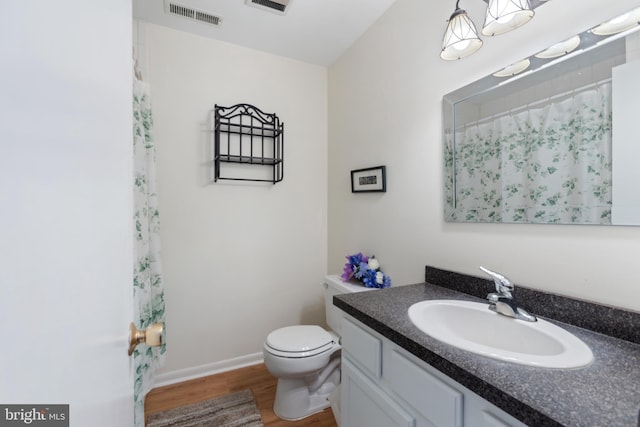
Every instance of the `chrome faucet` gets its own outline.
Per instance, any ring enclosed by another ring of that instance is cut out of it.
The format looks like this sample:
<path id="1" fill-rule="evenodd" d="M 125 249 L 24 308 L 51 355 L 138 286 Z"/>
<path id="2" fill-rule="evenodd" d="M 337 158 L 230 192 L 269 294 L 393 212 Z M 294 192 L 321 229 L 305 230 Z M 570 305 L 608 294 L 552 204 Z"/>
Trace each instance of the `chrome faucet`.
<path id="1" fill-rule="evenodd" d="M 507 278 L 500 274 L 492 271 L 480 266 L 481 270 L 493 278 L 496 288 L 496 293 L 491 293 L 486 296 L 490 303 L 489 309 L 503 315 L 526 321 L 534 322 L 538 319 L 518 306 L 514 294 L 515 290 L 514 286 Z"/>

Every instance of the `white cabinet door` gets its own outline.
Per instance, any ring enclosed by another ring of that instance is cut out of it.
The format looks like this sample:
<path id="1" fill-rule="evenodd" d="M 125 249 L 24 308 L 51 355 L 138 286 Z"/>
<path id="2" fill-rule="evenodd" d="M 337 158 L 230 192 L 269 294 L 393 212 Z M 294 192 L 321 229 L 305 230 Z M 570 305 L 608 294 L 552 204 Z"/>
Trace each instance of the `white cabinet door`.
<path id="1" fill-rule="evenodd" d="M 463 427 L 464 397 L 463 392 L 451 381 L 429 372 L 425 366 L 421 366 L 408 358 L 397 348 L 385 354 L 386 361 L 385 376 L 391 389 L 420 414 L 432 425 L 439 427 Z"/>
<path id="2" fill-rule="evenodd" d="M 348 360 L 348 359 L 342 358 L 342 398 L 341 427 L 415 427 L 415 418 L 384 393 L 380 388 L 362 373 Z"/>
<path id="3" fill-rule="evenodd" d="M 469 390 L 465 395 L 465 427 L 527 427 L 525 424 L 493 405 Z"/>

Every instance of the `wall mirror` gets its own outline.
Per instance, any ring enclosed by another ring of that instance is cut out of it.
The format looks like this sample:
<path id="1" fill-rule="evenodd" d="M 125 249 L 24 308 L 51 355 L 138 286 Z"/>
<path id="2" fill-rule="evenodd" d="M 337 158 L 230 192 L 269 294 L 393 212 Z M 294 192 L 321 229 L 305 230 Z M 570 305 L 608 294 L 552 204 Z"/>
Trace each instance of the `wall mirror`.
<path id="1" fill-rule="evenodd" d="M 445 220 L 452 222 L 491 222 L 514 223 L 640 225 L 640 130 L 640 15 L 640 7 L 624 15 L 615 17 L 538 53 L 444 96 L 443 101 L 443 116 Z"/>

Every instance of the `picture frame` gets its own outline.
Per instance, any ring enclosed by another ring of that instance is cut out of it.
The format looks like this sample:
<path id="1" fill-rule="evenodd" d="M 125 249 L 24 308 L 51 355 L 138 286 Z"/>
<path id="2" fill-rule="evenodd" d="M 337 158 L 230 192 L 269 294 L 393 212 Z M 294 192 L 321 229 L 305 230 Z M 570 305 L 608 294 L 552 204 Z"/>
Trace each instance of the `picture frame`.
<path id="1" fill-rule="evenodd" d="M 351 189 L 352 193 L 375 192 L 386 192 L 386 166 L 377 166 L 369 168 L 353 170 L 351 172 Z"/>

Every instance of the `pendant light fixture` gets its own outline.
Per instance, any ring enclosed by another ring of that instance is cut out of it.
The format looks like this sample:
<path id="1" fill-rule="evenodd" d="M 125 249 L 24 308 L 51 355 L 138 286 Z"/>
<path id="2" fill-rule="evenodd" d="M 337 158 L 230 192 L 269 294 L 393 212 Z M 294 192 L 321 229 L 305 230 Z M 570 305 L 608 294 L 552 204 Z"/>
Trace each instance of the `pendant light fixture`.
<path id="1" fill-rule="evenodd" d="M 479 38 L 477 30 L 472 20 L 468 17 L 467 12 L 459 7 L 460 0 L 457 0 L 455 11 L 451 16 L 444 34 L 440 57 L 445 60 L 457 60 L 473 54 L 483 45 L 483 41 Z M 487 5 L 484 25 L 481 33 L 486 36 L 492 36 L 506 33 L 523 25 L 533 18 L 535 14 L 530 0 L 484 0 Z M 535 8 L 548 0 L 536 0 L 533 4 Z"/>
<path id="2" fill-rule="evenodd" d="M 482 30 L 482 34 L 488 36 L 492 36 L 505 33 L 521 26 L 528 22 L 533 17 L 535 13 L 530 4 L 529 0 L 490 0 L 486 12 L 484 25 Z"/>
<path id="3" fill-rule="evenodd" d="M 445 60 L 455 60 L 463 58 L 470 55 L 480 49 L 483 43 L 479 37 L 475 26 L 465 11 L 459 8 L 459 0 L 456 1 L 456 9 L 450 18 L 444 35 L 440 57 Z"/>

